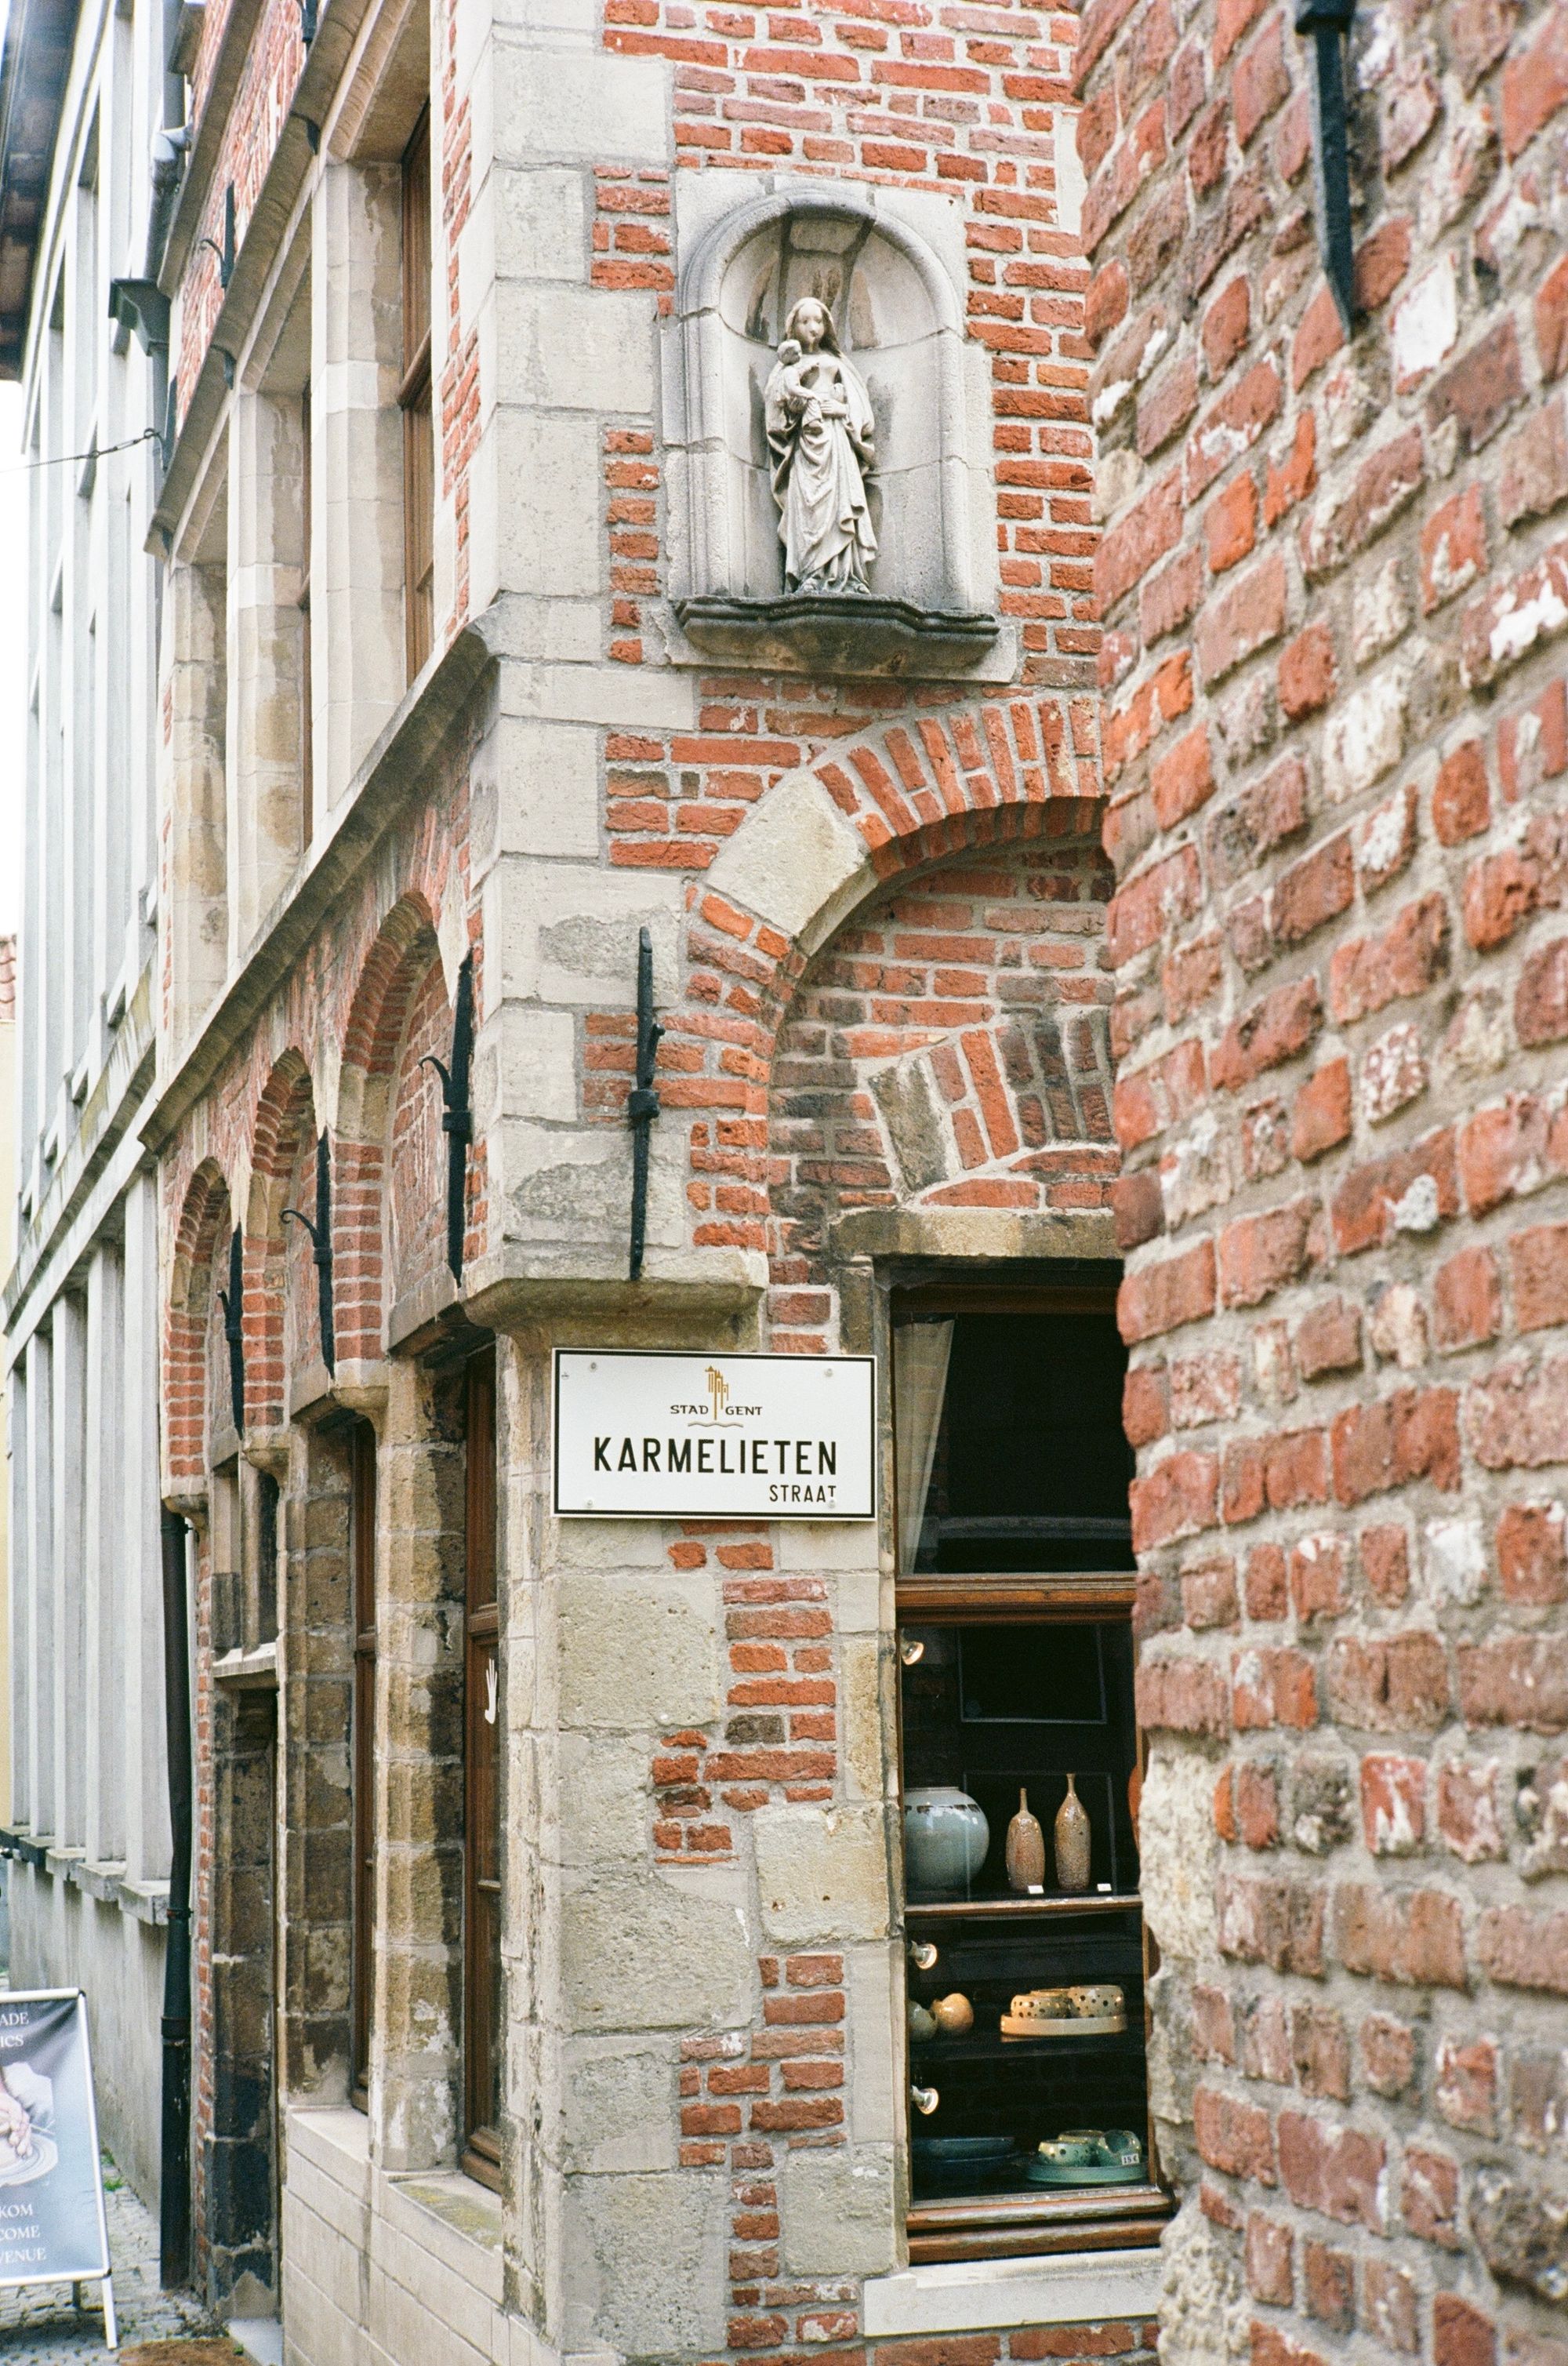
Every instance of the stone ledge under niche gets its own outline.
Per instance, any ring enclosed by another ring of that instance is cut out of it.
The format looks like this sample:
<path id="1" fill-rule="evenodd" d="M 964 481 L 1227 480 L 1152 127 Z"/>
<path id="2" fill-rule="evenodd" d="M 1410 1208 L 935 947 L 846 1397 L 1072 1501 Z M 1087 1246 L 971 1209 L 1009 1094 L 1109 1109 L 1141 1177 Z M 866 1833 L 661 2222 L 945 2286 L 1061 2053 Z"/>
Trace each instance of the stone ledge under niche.
<path id="1" fill-rule="evenodd" d="M 694 662 L 719 662 L 776 672 L 946 678 L 956 674 L 994 680 L 1011 680 L 1017 659 L 1015 633 L 991 613 L 924 610 L 909 602 L 877 595 L 796 593 L 767 600 L 709 594 L 678 601 L 674 612 Z"/>

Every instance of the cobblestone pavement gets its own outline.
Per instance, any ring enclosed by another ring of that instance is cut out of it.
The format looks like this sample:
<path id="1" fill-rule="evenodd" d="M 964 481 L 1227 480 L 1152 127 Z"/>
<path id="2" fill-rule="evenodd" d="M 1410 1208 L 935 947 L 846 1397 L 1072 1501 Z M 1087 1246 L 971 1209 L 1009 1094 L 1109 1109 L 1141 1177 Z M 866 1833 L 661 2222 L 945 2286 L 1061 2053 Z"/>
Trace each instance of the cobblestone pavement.
<path id="1" fill-rule="evenodd" d="M 158 2283 L 158 2224 L 105 2156 L 106 2207 L 121 2348 L 170 2338 L 211 2336 L 218 2330 L 191 2293 L 163 2293 Z M 100 2288 L 95 2283 L 82 2287 L 83 2310 L 74 2311 L 69 2284 L 39 2284 L 0 2291 L 0 2366 L 56 2366 L 56 2361 L 106 2358 Z"/>

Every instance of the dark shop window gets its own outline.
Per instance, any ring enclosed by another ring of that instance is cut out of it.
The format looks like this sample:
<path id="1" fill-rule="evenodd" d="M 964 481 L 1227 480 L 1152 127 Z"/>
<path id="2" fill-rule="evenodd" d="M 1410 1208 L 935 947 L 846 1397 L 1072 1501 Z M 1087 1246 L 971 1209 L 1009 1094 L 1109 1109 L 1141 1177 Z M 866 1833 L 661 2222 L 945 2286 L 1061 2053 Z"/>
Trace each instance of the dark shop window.
<path id="1" fill-rule="evenodd" d="M 1154 2156 L 1147 2089 L 1145 1989 L 1154 1961 L 1141 1915 L 1136 1820 L 1142 1763 L 1134 1709 L 1129 1482 L 1133 1463 L 1120 1421 L 1125 1356 L 1114 1324 L 1114 1274 L 1103 1268 L 1030 1290 L 937 1283 L 895 1292 L 893 1337 L 912 2190 L 909 2249 L 917 2261 L 1155 2241 L 1170 2208 Z"/>
<path id="2" fill-rule="evenodd" d="M 376 1556 L 377 1438 L 372 1424 L 362 1418 L 353 1423 L 349 1440 L 353 1662 L 352 1713 L 352 1912 L 351 1939 L 352 2102 L 367 2110 L 374 2009 L 375 1849 L 375 1834 Z"/>
<path id="3" fill-rule="evenodd" d="M 465 2136 L 462 2165 L 470 2175 L 498 2189 L 500 2181 L 501 1982 L 500 1755 L 498 1646 L 496 1363 L 493 1346 L 472 1359 L 465 1377 L 466 1494 L 465 1725 L 465 2030 L 464 2066 Z"/>

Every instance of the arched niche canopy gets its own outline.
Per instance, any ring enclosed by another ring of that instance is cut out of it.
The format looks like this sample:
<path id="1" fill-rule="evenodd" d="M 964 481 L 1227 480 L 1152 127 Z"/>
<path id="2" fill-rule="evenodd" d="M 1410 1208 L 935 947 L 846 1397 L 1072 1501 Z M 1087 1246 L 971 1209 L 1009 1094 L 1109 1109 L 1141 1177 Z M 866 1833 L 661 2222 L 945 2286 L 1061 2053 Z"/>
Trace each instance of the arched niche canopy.
<path id="1" fill-rule="evenodd" d="M 704 656 L 790 670 L 949 673 L 980 665 L 996 645 L 994 492 L 991 471 L 989 384 L 982 353 L 966 345 L 958 293 L 932 246 L 871 191 L 813 183 L 772 192 L 722 216 L 699 241 L 681 276 L 670 338 L 666 437 L 671 484 L 672 600 L 686 638 Z M 764 393 L 792 306 L 809 294 L 829 306 L 843 350 L 865 381 L 876 417 L 877 464 L 868 485 L 879 546 L 868 597 L 787 592 L 764 417 Z"/>

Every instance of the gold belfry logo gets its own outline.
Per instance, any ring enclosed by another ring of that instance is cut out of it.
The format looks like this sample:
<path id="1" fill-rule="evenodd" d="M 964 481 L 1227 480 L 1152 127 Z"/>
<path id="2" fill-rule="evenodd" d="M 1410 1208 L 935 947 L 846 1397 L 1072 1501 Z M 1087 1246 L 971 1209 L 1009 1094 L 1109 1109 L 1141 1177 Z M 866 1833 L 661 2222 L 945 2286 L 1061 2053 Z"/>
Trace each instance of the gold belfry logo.
<path id="1" fill-rule="evenodd" d="M 712 1420 L 717 1425 L 729 1406 L 731 1393 L 729 1385 L 722 1373 L 715 1366 L 710 1365 L 707 1369 L 706 1383 L 712 1405 Z"/>

